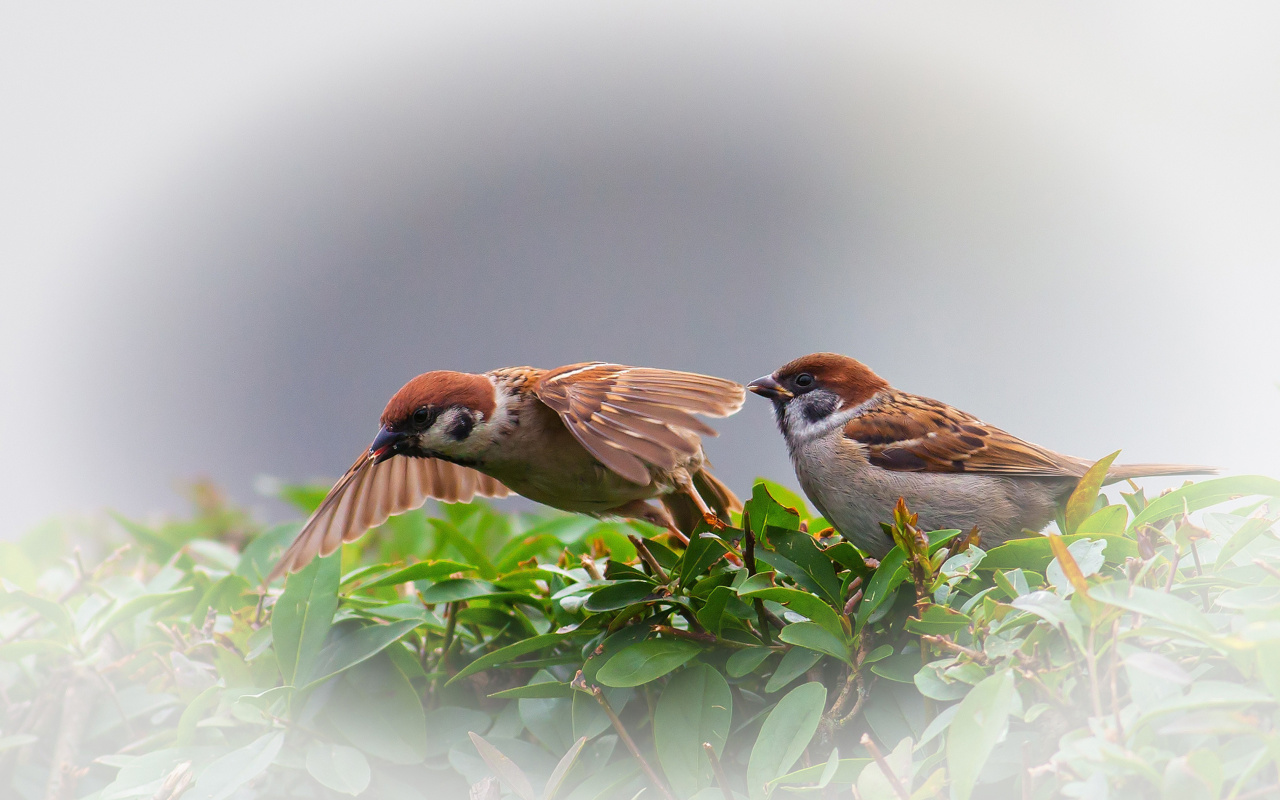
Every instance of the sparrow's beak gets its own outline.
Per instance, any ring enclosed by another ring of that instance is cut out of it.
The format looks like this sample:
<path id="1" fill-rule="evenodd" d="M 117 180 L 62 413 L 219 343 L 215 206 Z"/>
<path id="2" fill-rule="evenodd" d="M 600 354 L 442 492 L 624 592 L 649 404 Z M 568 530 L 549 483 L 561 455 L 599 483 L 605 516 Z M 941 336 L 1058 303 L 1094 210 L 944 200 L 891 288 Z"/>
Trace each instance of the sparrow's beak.
<path id="1" fill-rule="evenodd" d="M 407 437 L 406 433 L 391 430 L 384 426 L 380 430 L 370 447 L 370 452 L 375 464 L 383 462 L 395 455 L 399 446 Z"/>
<path id="2" fill-rule="evenodd" d="M 790 398 L 794 396 L 793 393 L 781 386 L 771 375 L 767 375 L 751 382 L 747 386 L 751 391 L 761 396 L 772 399 L 785 398 Z"/>

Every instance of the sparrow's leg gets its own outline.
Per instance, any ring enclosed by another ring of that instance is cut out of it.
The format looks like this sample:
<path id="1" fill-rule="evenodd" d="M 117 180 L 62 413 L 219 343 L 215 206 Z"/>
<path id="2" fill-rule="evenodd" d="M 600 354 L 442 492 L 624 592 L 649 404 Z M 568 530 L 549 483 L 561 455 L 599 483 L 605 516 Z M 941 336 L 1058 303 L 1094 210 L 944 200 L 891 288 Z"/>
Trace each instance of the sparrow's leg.
<path id="1" fill-rule="evenodd" d="M 651 504 L 645 500 L 637 499 L 602 513 L 608 515 L 634 519 L 639 519 L 661 527 L 665 527 L 673 537 L 684 545 L 688 546 L 688 538 L 677 527 L 673 519 L 664 506 Z"/>
<path id="2" fill-rule="evenodd" d="M 708 505 L 697 490 L 688 471 L 683 469 L 673 471 L 672 477 L 679 491 L 692 499 L 707 524 L 713 529 L 719 531 L 724 529 L 726 525 Z"/>

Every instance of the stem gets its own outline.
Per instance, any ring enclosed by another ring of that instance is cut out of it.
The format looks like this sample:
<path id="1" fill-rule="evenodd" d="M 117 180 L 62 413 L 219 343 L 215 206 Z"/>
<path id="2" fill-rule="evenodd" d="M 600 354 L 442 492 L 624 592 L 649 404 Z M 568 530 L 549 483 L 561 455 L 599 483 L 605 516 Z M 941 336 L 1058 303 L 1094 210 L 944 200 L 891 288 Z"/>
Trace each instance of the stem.
<path id="1" fill-rule="evenodd" d="M 1096 626 L 1091 626 L 1088 639 L 1087 666 L 1090 681 L 1092 705 L 1095 717 L 1099 718 L 1103 716 L 1099 684 L 1097 676 L 1097 662 L 1095 646 L 1096 632 Z"/>
<path id="2" fill-rule="evenodd" d="M 734 800 L 730 790 L 728 780 L 721 763 L 716 753 L 714 748 L 710 743 L 704 742 L 702 745 L 711 765 L 713 773 L 720 788 L 723 796 L 725 800 Z"/>
<path id="3" fill-rule="evenodd" d="M 1113 623 L 1111 638 L 1111 654 L 1109 674 L 1112 709 L 1117 732 L 1117 741 L 1124 741 L 1124 730 L 1121 719 L 1117 684 L 1118 649 L 1117 645 L 1119 629 L 1119 617 Z"/>
<path id="4" fill-rule="evenodd" d="M 901 800 L 910 800 L 910 793 L 895 774 L 882 753 L 878 747 L 867 733 L 863 733 L 860 742 L 870 753 L 887 780 Z"/>
<path id="5" fill-rule="evenodd" d="M 55 741 L 48 780 L 45 791 L 45 800 L 63 800 L 74 796 L 76 783 L 81 774 L 76 765 L 76 760 L 90 715 L 95 685 L 87 672 L 79 671 L 73 676 L 64 698 L 58 735 Z"/>
<path id="6" fill-rule="evenodd" d="M 749 515 L 744 507 L 742 524 L 744 532 L 744 553 L 743 560 L 750 577 L 757 574 L 757 566 L 755 556 L 755 549 L 756 541 L 750 525 Z M 768 613 L 761 598 L 756 598 L 754 602 L 761 637 L 766 646 L 772 644 Z"/>
<path id="7" fill-rule="evenodd" d="M 641 538 L 633 534 L 628 537 L 637 551 L 642 560 L 649 568 L 652 574 L 656 577 L 663 583 L 667 583 L 671 580 L 667 574 L 656 560 Z"/>
<path id="8" fill-rule="evenodd" d="M 977 651 L 957 643 L 945 636 L 922 634 L 920 637 L 922 641 L 939 646 L 954 653 L 965 655 L 971 660 L 981 665 L 989 664 L 989 660 L 985 653 Z"/>
<path id="9" fill-rule="evenodd" d="M 640 752 L 634 741 L 604 696 L 600 687 L 592 685 L 588 688 L 608 717 L 613 726 L 626 746 L 653 784 L 667 800 L 675 800 L 670 791 Z"/>

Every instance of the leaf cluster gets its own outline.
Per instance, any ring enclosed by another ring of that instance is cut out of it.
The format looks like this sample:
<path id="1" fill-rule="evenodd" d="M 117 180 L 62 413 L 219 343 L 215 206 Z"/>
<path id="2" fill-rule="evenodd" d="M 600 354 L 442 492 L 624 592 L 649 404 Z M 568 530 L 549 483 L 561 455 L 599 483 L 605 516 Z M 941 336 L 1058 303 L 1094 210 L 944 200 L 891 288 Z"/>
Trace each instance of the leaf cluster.
<path id="1" fill-rule="evenodd" d="M 462 797 L 579 800 L 616 797 L 761 798 L 799 795 L 879 798 L 978 797 L 1254 797 L 1276 789 L 1280 755 L 1280 556 L 1275 509 L 1280 482 L 1260 477 L 1210 479 L 1149 500 L 1137 489 L 1111 504 L 1099 491 L 1106 460 L 1084 479 L 1065 507 L 1058 536 L 1028 536 L 984 551 L 978 532 L 924 531 L 904 505 L 885 526 L 896 547 L 879 563 L 840 538 L 785 488 L 760 480 L 733 527 L 698 529 L 687 543 L 651 526 L 555 514 L 503 514 L 481 502 L 410 512 L 264 591 L 260 583 L 299 525 L 258 528 L 217 503 L 200 506 L 194 520 L 155 526 L 117 519 L 121 547 L 87 568 L 64 534 L 44 531 L 0 550 L 0 792 L 26 798 Z M 286 492 L 306 512 L 324 492 L 295 486 Z"/>

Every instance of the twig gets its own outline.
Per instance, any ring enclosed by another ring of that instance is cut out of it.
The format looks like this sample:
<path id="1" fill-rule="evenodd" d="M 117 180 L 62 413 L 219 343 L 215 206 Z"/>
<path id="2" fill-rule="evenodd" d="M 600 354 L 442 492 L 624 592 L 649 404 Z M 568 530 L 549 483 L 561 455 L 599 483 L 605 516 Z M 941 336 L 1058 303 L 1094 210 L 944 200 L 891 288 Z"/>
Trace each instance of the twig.
<path id="1" fill-rule="evenodd" d="M 1111 638 L 1111 655 L 1109 671 L 1110 688 L 1112 708 L 1117 732 L 1117 741 L 1124 741 L 1124 728 L 1121 720 L 1118 693 L 1117 671 L 1118 661 L 1118 648 L 1116 644 L 1119 639 L 1119 617 L 1113 623 Z"/>
<path id="2" fill-rule="evenodd" d="M 591 578 L 595 580 L 601 581 L 605 579 L 594 560 L 586 554 L 583 554 L 579 557 L 583 567 Z"/>
<path id="3" fill-rule="evenodd" d="M 1267 563 L 1262 559 L 1253 559 L 1252 563 L 1261 568 L 1273 577 L 1280 578 L 1280 570 L 1273 566 Z"/>
<path id="4" fill-rule="evenodd" d="M 669 789 L 645 759 L 621 721 L 608 702 L 599 686 L 592 685 L 588 687 L 590 692 L 601 706 L 621 739 L 653 784 L 667 800 L 675 800 Z M 581 672 L 577 678 L 581 679 Z"/>
<path id="5" fill-rule="evenodd" d="M 733 796 L 730 790 L 728 780 L 721 763 L 717 755 L 713 746 L 705 741 L 702 745 L 711 765 L 713 773 L 721 790 L 724 800 L 734 800 Z"/>
<path id="6" fill-rule="evenodd" d="M 632 534 L 628 536 L 640 557 L 649 568 L 652 574 L 656 577 L 663 583 L 667 583 L 671 580 L 668 575 L 654 557 L 641 538 L 636 535 Z"/>
<path id="7" fill-rule="evenodd" d="M 1181 552 L 1175 545 L 1174 550 L 1174 557 L 1172 561 L 1171 568 L 1164 590 L 1165 593 L 1170 593 L 1174 584 L 1178 570 L 1178 566 L 1181 558 Z"/>
<path id="8" fill-rule="evenodd" d="M 922 641 L 939 646 L 955 653 L 964 655 L 979 665 L 985 665 L 989 664 L 989 659 L 985 653 L 959 644 L 945 636 L 938 635 L 922 634 L 920 637 Z"/>
<path id="9" fill-rule="evenodd" d="M 78 671 L 73 676 L 64 698 L 59 729 L 54 745 L 48 780 L 45 791 L 45 800 L 63 800 L 74 796 L 75 785 L 80 774 L 76 762 L 91 710 L 95 685 L 87 672 Z"/>
<path id="10" fill-rule="evenodd" d="M 748 511 L 744 507 L 742 523 L 744 534 L 744 554 L 743 559 L 749 576 L 757 575 L 757 567 L 755 555 L 755 537 L 751 529 Z M 772 636 L 769 624 L 769 615 L 761 598 L 755 598 L 754 605 L 763 642 L 766 646 L 771 644 Z"/>
<path id="11" fill-rule="evenodd" d="M 901 800 L 910 800 L 910 793 L 894 772 L 878 747 L 867 733 L 863 733 L 860 742 L 870 753 L 887 780 Z"/>
<path id="12" fill-rule="evenodd" d="M 651 628 L 655 633 L 659 633 L 698 642 L 703 644 L 714 645 L 720 643 L 717 637 L 709 633 L 704 633 L 681 629 L 668 625 L 655 625 Z"/>

